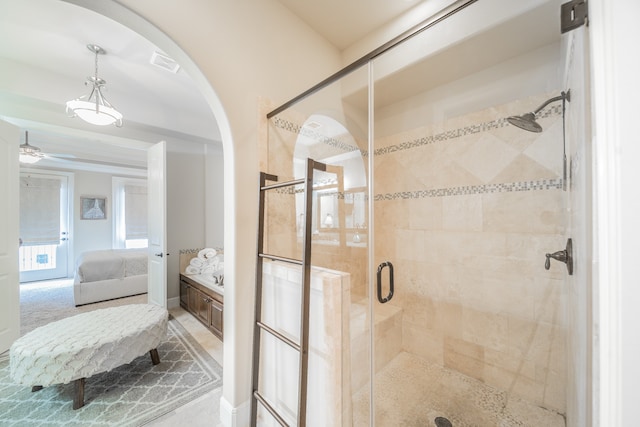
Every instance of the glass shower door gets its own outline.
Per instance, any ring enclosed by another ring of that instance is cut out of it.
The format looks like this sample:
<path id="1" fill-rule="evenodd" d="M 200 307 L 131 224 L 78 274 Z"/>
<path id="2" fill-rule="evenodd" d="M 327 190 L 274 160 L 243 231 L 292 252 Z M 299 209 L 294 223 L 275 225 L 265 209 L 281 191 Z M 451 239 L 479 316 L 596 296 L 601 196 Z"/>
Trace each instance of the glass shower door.
<path id="1" fill-rule="evenodd" d="M 372 157 L 373 266 L 381 269 L 379 286 L 375 277 L 370 289 L 379 294 L 373 299 L 374 417 L 376 426 L 401 425 L 445 426 L 450 425 L 564 425 L 566 360 L 565 266 L 553 264 L 545 271 L 545 253 L 565 247 L 566 193 L 563 189 L 563 102 L 551 102 L 535 115 L 543 131 L 536 134 L 513 126 L 506 118 L 534 110 L 565 90 L 557 72 L 560 44 L 559 35 L 539 34 L 512 52 L 493 48 L 487 41 L 520 36 L 514 32 L 531 22 L 544 29 L 541 17 L 551 17 L 556 8 L 544 6 L 513 17 L 508 24 L 494 26 L 472 19 L 473 6 L 377 57 L 372 63 L 373 108 Z M 478 27 L 473 37 L 463 38 L 461 27 L 471 33 L 473 25 Z"/>
<path id="2" fill-rule="evenodd" d="M 268 253 L 296 259 L 302 258 L 305 215 L 311 215 L 311 256 L 310 337 L 307 414 L 307 426 L 345 426 L 369 424 L 371 402 L 370 397 L 370 297 L 368 288 L 369 228 L 367 147 L 368 141 L 368 73 L 366 67 L 354 71 L 343 79 L 315 93 L 291 107 L 268 118 L 268 152 L 263 161 L 265 172 L 278 176 L 280 182 L 304 177 L 307 158 L 327 164 L 327 171 L 316 171 L 313 178 L 313 204 L 310 212 L 305 212 L 302 185 L 290 191 L 277 191 L 266 195 L 266 225 L 265 246 Z M 269 402 L 293 425 L 297 417 L 298 377 L 298 362 L 296 353 L 263 335 L 264 356 L 261 360 L 259 388 Z M 280 332 L 296 341 L 299 337 L 300 319 L 300 290 L 296 280 L 301 272 L 276 261 L 264 263 L 263 316 Z M 277 425 L 266 411 L 258 411 L 259 425 Z"/>

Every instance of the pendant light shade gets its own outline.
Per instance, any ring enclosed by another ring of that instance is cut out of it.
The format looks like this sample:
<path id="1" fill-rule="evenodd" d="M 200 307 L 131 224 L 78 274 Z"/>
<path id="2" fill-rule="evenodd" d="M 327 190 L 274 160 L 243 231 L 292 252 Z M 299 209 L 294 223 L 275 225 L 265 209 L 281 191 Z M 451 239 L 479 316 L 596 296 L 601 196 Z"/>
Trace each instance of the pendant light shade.
<path id="1" fill-rule="evenodd" d="M 32 164 L 37 162 L 45 156 L 41 152 L 40 148 L 29 145 L 28 140 L 28 130 L 25 133 L 25 143 L 20 145 L 19 152 L 19 162 L 27 164 Z"/>
<path id="2" fill-rule="evenodd" d="M 104 97 L 102 93 L 102 88 L 106 85 L 106 81 L 98 77 L 98 55 L 107 53 L 101 47 L 97 45 L 90 44 L 86 47 L 95 54 L 95 75 L 87 78 L 85 85 L 90 86 L 91 90 L 88 96 L 86 95 L 66 103 L 67 114 L 71 117 L 78 117 L 91 124 L 103 126 L 113 124 L 118 127 L 122 127 L 122 114 L 113 107 Z"/>

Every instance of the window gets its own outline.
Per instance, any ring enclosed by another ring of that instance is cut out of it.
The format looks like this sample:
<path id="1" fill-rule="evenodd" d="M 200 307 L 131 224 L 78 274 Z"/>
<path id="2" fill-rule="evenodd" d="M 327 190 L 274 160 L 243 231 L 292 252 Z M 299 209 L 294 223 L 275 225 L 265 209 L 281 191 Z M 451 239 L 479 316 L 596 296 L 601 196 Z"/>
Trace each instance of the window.
<path id="1" fill-rule="evenodd" d="M 114 235 L 113 242 L 114 248 L 145 248 L 148 246 L 147 235 L 147 183 L 145 179 L 138 179 L 114 177 L 113 182 Z"/>
<path id="2" fill-rule="evenodd" d="M 19 259 L 20 282 L 27 282 L 39 280 L 46 280 L 63 277 L 67 277 L 69 265 L 69 232 L 70 193 L 73 183 L 73 173 L 46 171 L 42 170 L 38 171 L 23 169 L 20 174 L 20 236 Z"/>

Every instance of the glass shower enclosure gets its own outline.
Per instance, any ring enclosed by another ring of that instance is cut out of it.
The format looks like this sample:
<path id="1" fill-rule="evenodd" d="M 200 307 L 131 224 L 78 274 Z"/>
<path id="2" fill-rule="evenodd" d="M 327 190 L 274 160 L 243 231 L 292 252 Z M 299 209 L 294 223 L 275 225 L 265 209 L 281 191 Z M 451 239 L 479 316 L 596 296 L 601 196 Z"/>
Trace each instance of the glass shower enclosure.
<path id="1" fill-rule="evenodd" d="M 355 66 L 337 80 L 268 115 L 268 139 L 263 162 L 267 171 L 283 180 L 303 177 L 307 157 L 328 164 L 327 171 L 314 174 L 312 232 L 311 348 L 309 362 L 308 425 L 432 425 L 535 425 L 564 426 L 566 409 L 566 268 L 556 262 L 544 269 L 544 253 L 565 245 L 567 195 L 563 146 L 564 102 L 552 102 L 535 115 L 543 131 L 529 132 L 511 125 L 506 118 L 530 111 L 564 91 L 558 71 L 561 45 L 559 32 L 549 35 L 546 27 L 556 20 L 557 2 L 538 1 L 531 5 L 511 5 L 503 16 L 479 22 L 475 3 Z M 302 249 L 302 188 L 268 195 L 265 243 L 270 253 L 299 259 Z M 267 316 L 295 340 L 299 326 L 299 291 L 294 282 L 299 272 L 273 261 L 266 271 Z M 270 374 L 261 381 L 268 399 L 295 424 L 297 359 L 273 342 L 261 362 Z M 277 425 L 266 413 L 259 413 L 260 425 Z M 506 37 L 523 39 L 496 49 L 496 43 Z"/>

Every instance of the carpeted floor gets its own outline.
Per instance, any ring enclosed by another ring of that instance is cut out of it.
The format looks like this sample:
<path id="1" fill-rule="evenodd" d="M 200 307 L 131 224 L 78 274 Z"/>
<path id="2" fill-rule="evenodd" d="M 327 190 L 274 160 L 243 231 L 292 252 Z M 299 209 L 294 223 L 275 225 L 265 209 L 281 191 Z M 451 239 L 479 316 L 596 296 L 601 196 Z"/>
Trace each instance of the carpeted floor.
<path id="1" fill-rule="evenodd" d="M 73 278 L 21 284 L 20 289 L 21 335 L 26 333 L 44 324 L 77 314 L 102 308 L 131 304 L 147 303 L 147 295 L 145 294 L 123 298 L 75 307 L 73 297 Z"/>
<path id="2" fill-rule="evenodd" d="M 153 366 L 147 353 L 131 363 L 87 379 L 85 387 L 85 406 L 77 410 L 72 410 L 73 384 L 60 385 L 47 387 L 37 392 L 31 392 L 31 388 L 14 384 L 10 379 L 8 352 L 0 356 L 0 426 L 139 426 L 166 414 L 206 393 L 222 386 L 222 368 L 175 319 L 170 319 L 166 340 L 158 348 L 161 364 Z M 74 308 L 70 292 L 59 285 L 45 292 L 45 285 L 40 285 L 21 293 L 22 318 L 28 317 L 28 321 L 23 324 L 23 333 L 47 322 L 78 313 L 108 306 L 146 302 L 146 295 L 122 299 Z"/>

